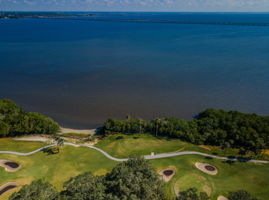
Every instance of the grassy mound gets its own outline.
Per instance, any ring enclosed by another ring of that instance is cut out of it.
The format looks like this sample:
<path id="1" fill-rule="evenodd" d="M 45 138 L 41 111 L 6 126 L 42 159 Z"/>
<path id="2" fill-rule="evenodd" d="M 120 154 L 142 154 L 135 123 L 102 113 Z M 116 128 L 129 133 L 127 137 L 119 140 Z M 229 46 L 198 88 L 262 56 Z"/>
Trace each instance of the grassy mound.
<path id="1" fill-rule="evenodd" d="M 120 134 L 116 134 L 107 137 L 96 144 L 96 146 L 102 149 L 111 155 L 115 157 L 121 158 L 125 158 L 133 154 L 138 155 L 149 155 L 153 151 L 155 154 L 162 153 L 190 150 L 205 151 L 205 149 L 196 146 L 185 142 L 183 142 L 177 139 L 171 139 L 157 138 L 151 135 L 145 134 L 126 135 Z"/>

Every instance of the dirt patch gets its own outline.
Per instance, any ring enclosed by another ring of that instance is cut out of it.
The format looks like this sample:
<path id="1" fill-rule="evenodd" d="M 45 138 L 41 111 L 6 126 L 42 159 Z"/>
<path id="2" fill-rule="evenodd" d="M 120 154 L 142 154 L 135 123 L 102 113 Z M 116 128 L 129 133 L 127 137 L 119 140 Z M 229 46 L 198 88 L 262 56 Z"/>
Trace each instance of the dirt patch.
<path id="1" fill-rule="evenodd" d="M 199 147 L 204 149 L 211 150 L 210 146 L 204 145 L 199 145 Z"/>
<path id="2" fill-rule="evenodd" d="M 209 186 L 205 185 L 203 187 L 203 191 L 209 196 L 211 196 L 212 190 Z"/>
<path id="3" fill-rule="evenodd" d="M 262 150 L 262 153 L 265 155 L 269 155 L 269 149 L 266 149 Z"/>
<path id="4" fill-rule="evenodd" d="M 205 173 L 212 175 L 216 175 L 218 172 L 217 168 L 214 166 L 206 163 L 202 163 L 196 162 L 195 164 L 196 168 L 197 168 Z"/>
<path id="5" fill-rule="evenodd" d="M 6 192 L 19 186 L 18 185 L 16 182 L 10 182 L 6 184 L 5 184 L 0 187 L 0 196 Z"/>
<path id="6" fill-rule="evenodd" d="M 174 184 L 174 188 L 173 186 L 174 190 L 174 192 L 176 196 L 179 196 L 180 189 L 179 186 L 179 180 Z"/>
<path id="7" fill-rule="evenodd" d="M 158 173 L 162 176 L 162 180 L 166 182 L 169 182 L 175 174 L 176 170 L 172 168 L 168 168 L 164 169 Z"/>
<path id="8" fill-rule="evenodd" d="M 217 200 L 227 200 L 229 199 L 223 196 L 218 196 Z"/>
<path id="9" fill-rule="evenodd" d="M 8 172 L 14 172 L 20 169 L 21 165 L 16 162 L 9 160 L 0 160 L 0 167 L 6 168 L 4 169 Z"/>

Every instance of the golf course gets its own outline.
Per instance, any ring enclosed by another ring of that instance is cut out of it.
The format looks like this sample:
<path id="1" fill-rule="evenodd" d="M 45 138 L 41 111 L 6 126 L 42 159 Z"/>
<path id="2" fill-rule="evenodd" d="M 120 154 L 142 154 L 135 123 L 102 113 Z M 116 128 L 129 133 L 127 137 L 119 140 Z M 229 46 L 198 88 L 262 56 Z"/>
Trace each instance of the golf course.
<path id="1" fill-rule="evenodd" d="M 149 161 L 158 173 L 165 169 L 172 169 L 176 172 L 171 179 L 165 183 L 165 192 L 170 199 L 175 198 L 176 194 L 191 187 L 195 187 L 200 191 L 206 192 L 212 200 L 216 200 L 220 195 L 227 196 L 228 192 L 241 189 L 246 190 L 261 200 L 266 200 L 269 193 L 268 185 L 269 183 L 269 164 L 263 163 L 255 163 L 223 160 L 200 155 L 182 155 L 173 157 L 150 159 Z M 24 156 L 7 153 L 0 154 L 0 160 L 9 160 L 17 163 L 21 166 L 16 172 L 7 172 L 4 167 L 0 167 L 0 186 L 4 185 L 9 182 L 18 184 L 19 186 L 3 193 L 0 197 L 0 199 L 6 200 L 14 192 L 19 190 L 22 185 L 31 183 L 34 180 L 41 179 L 50 183 L 55 186 L 57 190 L 61 190 L 64 182 L 77 175 L 89 171 L 96 175 L 104 175 L 109 172 L 118 162 L 110 159 L 101 152 L 95 149 L 79 144 L 78 146 L 66 145 L 61 146 L 58 154 L 49 154 L 44 151 L 39 151 L 31 155 Z M 146 134 L 137 134 L 131 135 L 116 134 L 109 135 L 99 140 L 94 146 L 115 158 L 127 158 L 132 155 L 148 156 L 174 152 L 181 152 L 192 151 L 204 153 L 217 156 L 230 156 L 236 154 L 236 149 L 221 150 L 220 148 L 208 146 L 198 146 L 176 139 L 159 138 Z M 9 151 L 25 153 L 50 145 L 48 142 L 26 141 L 18 141 L 11 138 L 2 138 L 0 141 L 0 151 Z M 205 163 L 217 169 L 217 174 L 212 175 L 198 169 L 195 165 L 197 163 Z"/>

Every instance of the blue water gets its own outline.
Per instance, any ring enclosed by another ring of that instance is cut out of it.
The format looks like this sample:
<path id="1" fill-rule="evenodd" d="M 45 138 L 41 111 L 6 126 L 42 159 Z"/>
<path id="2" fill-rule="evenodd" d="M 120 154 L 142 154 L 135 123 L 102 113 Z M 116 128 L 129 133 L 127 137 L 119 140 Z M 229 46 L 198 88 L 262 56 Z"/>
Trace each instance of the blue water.
<path id="1" fill-rule="evenodd" d="M 128 114 L 149 119 L 155 117 L 175 116 L 189 119 L 205 108 L 212 108 L 233 109 L 245 112 L 253 112 L 264 115 L 269 115 L 269 25 L 269 14 L 207 13 L 94 13 L 94 16 L 80 20 L 52 19 L 0 19 L 0 98 L 6 97 L 12 99 L 30 111 L 41 112 L 52 117 L 62 125 L 68 127 L 83 128 L 94 127 L 101 124 L 107 117 L 116 117 L 123 118 Z M 132 21 L 122 22 L 123 18 Z M 165 23 L 157 22 L 165 19 Z M 110 21 L 99 21 L 104 19 Z"/>

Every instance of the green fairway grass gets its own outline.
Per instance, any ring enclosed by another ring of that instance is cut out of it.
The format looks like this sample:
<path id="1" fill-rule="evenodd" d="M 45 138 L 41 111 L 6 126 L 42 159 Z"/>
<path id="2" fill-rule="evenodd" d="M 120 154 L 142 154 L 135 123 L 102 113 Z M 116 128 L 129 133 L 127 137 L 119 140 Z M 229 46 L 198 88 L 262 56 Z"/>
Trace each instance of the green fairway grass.
<path id="1" fill-rule="evenodd" d="M 228 192 L 240 189 L 248 190 L 249 192 L 262 200 L 268 200 L 269 190 L 268 186 L 269 184 L 269 164 L 258 164 L 250 163 L 234 162 L 233 164 L 229 164 L 224 161 L 213 159 L 207 159 L 201 156 L 193 155 L 185 155 L 183 156 L 169 158 L 153 160 L 150 161 L 157 169 L 159 171 L 166 168 L 171 166 L 175 167 L 177 171 L 175 175 L 171 181 L 166 185 L 166 191 L 168 195 L 172 198 L 174 195 L 174 188 L 180 191 L 185 190 L 191 187 L 196 187 L 199 191 L 210 192 L 212 200 L 216 200 L 219 195 L 227 195 Z M 195 166 L 195 162 L 200 162 L 212 164 L 218 168 L 218 175 L 209 175 L 199 170 Z"/>
<path id="2" fill-rule="evenodd" d="M 30 156 L 19 156 L 7 154 L 0 154 L 0 159 L 8 159 L 13 160 L 21 164 L 23 167 L 16 172 L 12 173 L 7 172 L 0 166 L 0 186 L 8 182 L 13 181 L 17 182 L 20 184 L 27 184 L 34 180 L 38 179 L 42 179 L 51 183 L 59 190 L 62 188 L 63 183 L 72 177 L 84 172 L 90 171 L 97 175 L 104 175 L 113 168 L 116 164 L 116 162 L 110 160 L 105 157 L 99 152 L 89 148 L 81 147 L 63 146 L 59 154 L 50 155 L 40 152 Z M 13 192 L 11 191 L 0 197 L 1 200 L 6 198 Z"/>
<path id="3" fill-rule="evenodd" d="M 230 164 L 224 161 L 215 159 L 209 159 L 202 156 L 194 155 L 184 155 L 175 157 L 152 160 L 150 162 L 158 172 L 165 168 L 172 167 L 176 169 L 176 173 L 169 183 L 165 183 L 165 190 L 170 200 L 176 196 L 174 190 L 181 191 L 195 186 L 200 191 L 204 191 L 210 194 L 212 200 L 216 200 L 218 195 L 227 195 L 228 192 L 240 189 L 245 189 L 262 200 L 266 200 L 269 193 L 269 164 L 260 164 L 237 162 Z M 0 185 L 11 181 L 15 181 L 22 185 L 30 183 L 32 180 L 41 179 L 48 181 L 54 185 L 58 190 L 62 189 L 62 184 L 71 177 L 75 176 L 86 171 L 90 171 L 97 175 L 102 175 L 110 171 L 117 163 L 108 159 L 98 151 L 85 147 L 63 146 L 59 154 L 50 155 L 40 152 L 27 157 L 5 154 L 0 154 L 0 159 L 8 159 L 13 160 L 21 164 L 22 168 L 13 173 L 9 173 L 0 167 Z M 160 153 L 191 150 L 202 151 L 210 154 L 214 150 L 209 150 L 174 139 L 162 139 L 149 135 L 142 134 L 140 135 L 114 135 L 107 137 L 99 142 L 96 146 L 103 149 L 113 156 L 121 158 L 134 154 L 143 155 L 150 154 L 151 152 Z M 46 143 L 36 142 L 30 142 L 12 141 L 8 139 L 0 141 L 0 150 L 10 150 L 14 151 L 27 152 L 46 145 Z M 214 176 L 206 174 L 200 171 L 194 166 L 195 162 L 202 162 L 211 164 L 217 167 L 219 173 Z M 0 199 L 6 200 L 10 194 L 17 190 L 13 190 L 4 194 Z"/>
<path id="4" fill-rule="evenodd" d="M 259 164 L 236 162 L 229 164 L 225 161 L 214 159 L 210 159 L 197 155 L 187 155 L 170 158 L 158 159 L 150 161 L 157 170 L 158 171 L 170 167 L 174 167 L 177 169 L 177 173 L 170 182 L 166 184 L 166 193 L 172 200 L 175 196 L 175 189 L 180 191 L 185 190 L 191 187 L 196 187 L 201 191 L 208 192 L 213 200 L 217 199 L 217 195 L 227 195 L 228 191 L 233 191 L 239 189 L 244 189 L 264 200 L 268 200 L 266 198 L 269 194 L 269 188 L 266 186 L 269 185 L 269 164 Z M 96 146 L 104 150 L 113 156 L 123 158 L 133 154 L 140 155 L 147 155 L 152 152 L 157 153 L 164 153 L 178 151 L 196 151 L 223 156 L 238 156 L 238 149 L 231 149 L 221 150 L 217 147 L 211 147 L 207 149 L 175 139 L 157 138 L 151 135 L 143 134 L 128 135 L 116 134 L 115 135 L 111 135 L 99 142 Z M 218 168 L 219 172 L 216 176 L 209 175 L 200 171 L 194 166 L 195 162 L 205 162 L 213 165 Z"/>
<path id="5" fill-rule="evenodd" d="M 182 151 L 195 151 L 221 156 L 233 156 L 238 157 L 238 156 L 242 157 L 243 156 L 238 154 L 239 149 L 234 149 L 232 148 L 221 150 L 220 147 L 214 146 L 205 146 L 201 147 L 190 143 L 184 142 L 178 139 L 164 138 L 156 138 L 155 136 L 147 134 L 137 134 L 131 135 L 117 134 L 113 134 L 103 139 L 95 145 L 100 148 L 107 152 L 111 155 L 115 157 L 121 158 L 125 158 L 133 154 L 138 155 L 148 155 L 154 152 L 155 154 L 171 152 Z M 252 157 L 258 159 L 265 159 L 269 158 L 264 155 L 263 157 Z"/>
<path id="6" fill-rule="evenodd" d="M 0 151 L 15 151 L 24 153 L 32 151 L 47 145 L 49 145 L 43 142 L 21 141 L 14 140 L 11 138 L 0 138 Z"/>
<path id="7" fill-rule="evenodd" d="M 163 153 L 179 151 L 194 150 L 200 151 L 204 151 L 208 152 L 209 151 L 199 147 L 185 142 L 183 142 L 178 139 L 173 139 L 157 138 L 151 135 L 147 134 L 140 134 L 130 135 L 116 134 L 107 137 L 99 142 L 94 146 L 96 146 L 102 149 L 111 155 L 115 157 L 121 158 L 125 158 L 131 155 L 148 155 L 152 152 L 156 153 Z"/>

